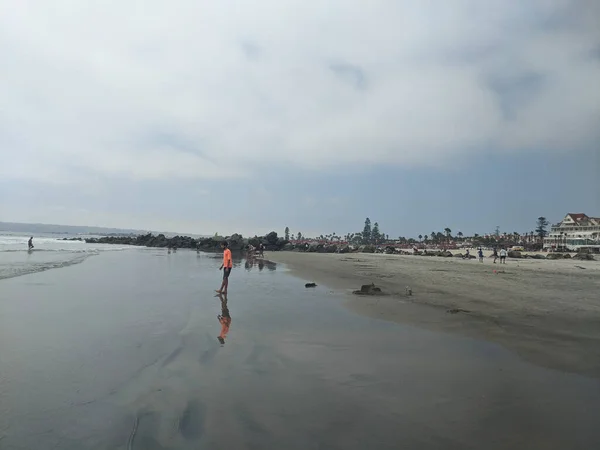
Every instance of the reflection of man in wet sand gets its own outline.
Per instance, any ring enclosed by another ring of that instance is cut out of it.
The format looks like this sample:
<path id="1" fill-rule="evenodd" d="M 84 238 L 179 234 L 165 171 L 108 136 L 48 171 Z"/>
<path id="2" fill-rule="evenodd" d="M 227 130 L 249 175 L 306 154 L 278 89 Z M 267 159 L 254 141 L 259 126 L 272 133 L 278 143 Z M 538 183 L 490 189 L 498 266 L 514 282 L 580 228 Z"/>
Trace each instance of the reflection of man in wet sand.
<path id="1" fill-rule="evenodd" d="M 231 318 L 227 303 L 227 296 L 221 294 L 218 296 L 221 302 L 221 314 L 217 316 L 218 320 L 221 325 L 221 330 L 220 334 L 217 339 L 221 344 L 225 344 L 225 339 L 229 331 L 232 319 Z"/>

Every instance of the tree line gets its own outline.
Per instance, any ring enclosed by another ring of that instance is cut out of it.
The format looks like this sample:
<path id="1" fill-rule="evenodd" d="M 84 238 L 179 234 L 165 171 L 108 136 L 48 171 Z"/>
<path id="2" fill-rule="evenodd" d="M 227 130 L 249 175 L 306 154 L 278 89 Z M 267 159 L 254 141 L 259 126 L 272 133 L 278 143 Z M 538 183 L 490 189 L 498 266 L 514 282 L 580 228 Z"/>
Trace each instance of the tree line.
<path id="1" fill-rule="evenodd" d="M 378 221 L 372 224 L 371 219 L 366 217 L 362 231 L 351 233 L 341 236 L 334 233 L 318 236 L 314 238 L 322 241 L 339 242 L 343 241 L 358 245 L 378 245 L 388 243 L 413 244 L 420 243 L 443 244 L 452 241 L 460 242 L 468 240 L 479 245 L 489 245 L 507 242 L 516 242 L 521 240 L 521 234 L 517 232 L 507 233 L 501 233 L 500 228 L 496 227 L 495 232 L 487 236 L 481 236 L 476 233 L 468 238 L 460 231 L 453 237 L 451 229 L 447 227 L 442 231 L 432 231 L 418 236 L 418 241 L 414 238 L 399 237 L 390 239 L 389 235 L 381 231 Z M 549 222 L 544 216 L 537 218 L 535 231 L 526 232 L 522 235 L 526 243 L 537 244 L 541 245 L 543 238 L 548 235 L 547 229 Z M 289 227 L 285 227 L 285 240 L 302 240 L 308 239 L 299 232 L 295 235 L 291 233 Z"/>

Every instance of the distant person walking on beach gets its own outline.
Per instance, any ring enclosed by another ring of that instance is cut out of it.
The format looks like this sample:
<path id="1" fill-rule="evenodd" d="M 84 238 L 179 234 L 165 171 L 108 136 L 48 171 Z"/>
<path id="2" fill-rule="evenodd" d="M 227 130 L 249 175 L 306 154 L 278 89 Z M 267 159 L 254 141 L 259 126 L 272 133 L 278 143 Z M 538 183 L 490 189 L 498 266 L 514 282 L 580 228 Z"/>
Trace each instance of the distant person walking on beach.
<path id="1" fill-rule="evenodd" d="M 500 262 L 501 264 L 505 264 L 506 262 L 507 252 L 505 248 L 502 248 L 500 252 Z"/>
<path id="2" fill-rule="evenodd" d="M 34 246 L 32 242 L 33 238 L 34 237 L 30 237 L 29 241 L 28 242 L 28 249 L 31 250 L 35 247 Z"/>
<path id="3" fill-rule="evenodd" d="M 463 255 L 463 259 L 470 259 L 470 253 L 469 249 L 466 249 L 466 252 L 464 256 Z"/>
<path id="4" fill-rule="evenodd" d="M 227 295 L 228 285 L 228 279 L 232 269 L 233 264 L 232 263 L 232 258 L 230 248 L 229 250 L 227 241 L 224 241 L 220 244 L 224 251 L 223 254 L 223 262 L 219 270 L 223 270 L 223 279 L 222 284 L 220 289 L 215 292 L 220 294 Z"/>
<path id="5" fill-rule="evenodd" d="M 494 261 L 493 259 L 493 263 L 497 263 L 496 262 L 498 258 L 498 254 L 497 249 L 498 248 L 494 247 L 492 257 L 493 255 Z"/>
<path id="6" fill-rule="evenodd" d="M 484 256 L 482 248 L 479 248 L 478 253 L 479 260 L 482 264 L 484 261 Z"/>

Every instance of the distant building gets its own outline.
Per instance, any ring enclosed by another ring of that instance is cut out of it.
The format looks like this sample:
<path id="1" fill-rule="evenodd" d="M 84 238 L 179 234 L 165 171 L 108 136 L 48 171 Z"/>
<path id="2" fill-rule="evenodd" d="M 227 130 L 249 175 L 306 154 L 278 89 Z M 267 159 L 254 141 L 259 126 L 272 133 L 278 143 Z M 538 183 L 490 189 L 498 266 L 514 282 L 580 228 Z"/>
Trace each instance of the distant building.
<path id="1" fill-rule="evenodd" d="M 576 251 L 582 248 L 586 248 L 592 251 L 600 252 L 600 218 L 590 217 L 582 213 L 568 213 L 561 222 L 552 226 L 549 234 L 544 239 L 544 249 Z"/>

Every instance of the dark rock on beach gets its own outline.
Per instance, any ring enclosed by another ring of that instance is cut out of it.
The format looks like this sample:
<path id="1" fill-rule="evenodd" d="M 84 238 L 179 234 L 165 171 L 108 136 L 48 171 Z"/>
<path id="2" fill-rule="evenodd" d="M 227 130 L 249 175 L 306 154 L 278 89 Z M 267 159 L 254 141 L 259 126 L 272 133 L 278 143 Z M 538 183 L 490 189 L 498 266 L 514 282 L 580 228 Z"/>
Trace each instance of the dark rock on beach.
<path id="1" fill-rule="evenodd" d="M 375 286 L 373 282 L 372 284 L 362 285 L 360 290 L 357 290 L 353 291 L 353 294 L 358 295 L 383 295 L 382 289 L 376 286 Z"/>
<path id="2" fill-rule="evenodd" d="M 547 256 L 540 254 L 535 254 L 527 256 L 532 259 L 540 260 L 547 259 Z"/>
<path id="3" fill-rule="evenodd" d="M 595 259 L 594 255 L 587 253 L 579 252 L 581 253 L 577 253 L 573 258 L 574 259 L 584 261 L 594 261 Z"/>
<path id="4" fill-rule="evenodd" d="M 465 313 L 470 313 L 471 311 L 466 309 L 458 308 L 454 308 L 453 309 L 449 309 L 445 312 L 452 314 Z"/>
<path id="5" fill-rule="evenodd" d="M 320 251 L 323 248 L 322 244 L 321 244 L 314 242 L 309 244 L 307 251 L 312 253 Z"/>

